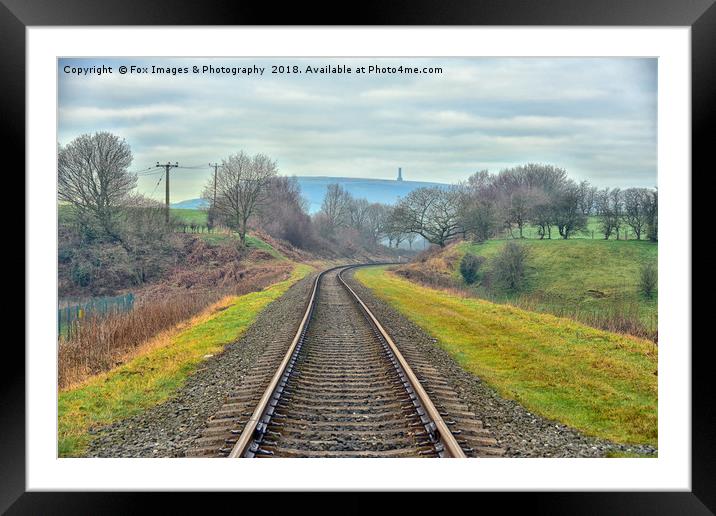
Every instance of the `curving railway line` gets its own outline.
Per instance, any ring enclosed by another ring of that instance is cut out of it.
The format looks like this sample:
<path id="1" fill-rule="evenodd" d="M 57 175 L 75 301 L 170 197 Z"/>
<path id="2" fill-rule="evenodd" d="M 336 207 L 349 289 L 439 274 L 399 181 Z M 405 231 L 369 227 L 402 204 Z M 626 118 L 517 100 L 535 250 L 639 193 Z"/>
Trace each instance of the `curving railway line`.
<path id="1" fill-rule="evenodd" d="M 186 455 L 240 458 L 291 457 L 435 457 L 500 456 L 503 451 L 444 378 L 409 346 L 401 351 L 369 309 L 344 278 L 344 273 L 355 266 L 328 269 L 316 277 L 303 317 L 288 347 L 285 338 L 272 339 L 250 377 L 242 379 L 238 390 L 230 394 L 221 410 L 207 422 L 207 428 Z"/>

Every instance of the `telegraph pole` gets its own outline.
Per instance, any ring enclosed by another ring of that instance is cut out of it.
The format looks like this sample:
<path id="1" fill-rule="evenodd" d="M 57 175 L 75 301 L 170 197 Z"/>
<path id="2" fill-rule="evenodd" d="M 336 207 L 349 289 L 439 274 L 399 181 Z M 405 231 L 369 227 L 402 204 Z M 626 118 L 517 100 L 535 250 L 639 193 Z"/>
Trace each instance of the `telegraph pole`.
<path id="1" fill-rule="evenodd" d="M 215 207 L 216 202 L 217 186 L 217 172 L 219 164 L 217 163 L 209 163 L 209 166 L 214 168 L 214 180 L 213 197 L 213 201 L 212 208 Z"/>
<path id="2" fill-rule="evenodd" d="M 178 167 L 178 161 L 173 164 L 169 162 L 163 165 L 157 162 L 156 167 L 165 168 L 165 202 L 166 206 L 165 219 L 166 224 L 169 224 L 170 206 L 169 179 L 169 172 L 170 168 Z"/>

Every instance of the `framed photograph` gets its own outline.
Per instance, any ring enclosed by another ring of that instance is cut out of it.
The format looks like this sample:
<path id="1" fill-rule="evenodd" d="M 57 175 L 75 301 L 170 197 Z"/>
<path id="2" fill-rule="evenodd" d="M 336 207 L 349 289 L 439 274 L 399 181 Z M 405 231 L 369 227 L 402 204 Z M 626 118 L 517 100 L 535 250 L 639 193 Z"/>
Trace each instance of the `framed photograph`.
<path id="1" fill-rule="evenodd" d="M 10 513 L 127 512 L 135 495 L 78 492 L 197 491 L 399 491 L 531 492 L 519 499 L 539 513 L 711 513 L 715 510 L 712 394 L 704 345 L 692 346 L 692 170 L 702 167 L 714 134 L 716 9 L 711 2 L 461 2 L 439 7 L 411 2 L 362 9 L 352 20 L 274 7 L 158 1 L 146 5 L 2 0 L 0 38 L 6 147 L 25 169 L 26 268 L 25 368 L 12 368 L 3 385 L 2 509 Z"/>

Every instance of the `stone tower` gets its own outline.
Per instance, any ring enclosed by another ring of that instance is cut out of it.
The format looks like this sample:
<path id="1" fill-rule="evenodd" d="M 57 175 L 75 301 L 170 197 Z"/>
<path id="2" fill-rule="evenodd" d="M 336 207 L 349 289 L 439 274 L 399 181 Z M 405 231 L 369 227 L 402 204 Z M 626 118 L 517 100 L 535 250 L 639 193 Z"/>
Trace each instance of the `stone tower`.
<path id="1" fill-rule="evenodd" d="M 402 168 L 399 167 L 398 172 L 397 182 L 398 181 L 403 181 L 402 174 Z"/>

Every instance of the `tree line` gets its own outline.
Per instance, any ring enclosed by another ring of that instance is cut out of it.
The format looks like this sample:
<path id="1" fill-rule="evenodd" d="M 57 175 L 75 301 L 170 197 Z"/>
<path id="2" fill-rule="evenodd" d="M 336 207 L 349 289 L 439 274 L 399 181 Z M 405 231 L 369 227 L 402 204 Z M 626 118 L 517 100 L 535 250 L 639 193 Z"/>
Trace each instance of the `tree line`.
<path id="1" fill-rule="evenodd" d="M 550 165 L 528 164 L 491 174 L 487 171 L 479 171 L 457 185 L 416 189 L 400 200 L 391 211 L 387 225 L 397 232 L 420 235 L 429 242 L 443 247 L 453 238 L 470 238 L 476 241 L 483 241 L 496 236 L 498 232 L 505 231 L 515 238 L 524 238 L 524 231 L 529 225 L 536 227 L 540 239 L 557 237 L 566 239 L 587 228 L 589 216 L 596 216 L 599 222 L 599 230 L 605 239 L 624 237 L 623 229 L 629 227 L 637 239 L 658 240 L 658 193 L 656 189 L 640 188 L 621 189 L 617 188 L 598 189 L 585 180 L 579 183 L 568 177 L 565 170 Z"/>

